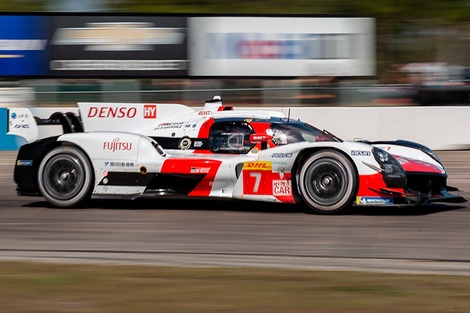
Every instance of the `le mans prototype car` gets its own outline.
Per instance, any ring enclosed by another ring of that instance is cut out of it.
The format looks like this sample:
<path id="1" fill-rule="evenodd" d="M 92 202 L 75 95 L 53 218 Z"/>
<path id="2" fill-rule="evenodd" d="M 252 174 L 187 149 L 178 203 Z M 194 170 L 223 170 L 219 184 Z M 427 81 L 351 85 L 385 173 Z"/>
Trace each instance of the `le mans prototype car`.
<path id="1" fill-rule="evenodd" d="M 40 195 L 56 207 L 75 207 L 92 198 L 116 198 L 133 199 L 141 197 L 202 197 L 238 199 L 297 204 L 303 204 L 307 212 L 331 214 L 340 212 L 354 205 L 372 206 L 425 204 L 431 202 L 466 202 L 464 198 L 450 192 L 459 190 L 446 185 L 447 174 L 442 163 L 434 152 L 423 145 L 403 140 L 378 142 L 358 141 L 344 141 L 325 130 L 321 130 L 278 112 L 235 109 L 223 104 L 220 97 L 215 97 L 199 109 L 177 104 L 78 103 L 79 112 L 55 113 L 47 119 L 34 118 L 30 126 L 24 119 L 32 118 L 30 111 L 10 111 L 10 130 L 28 139 L 29 143 L 22 145 L 18 153 L 14 173 L 18 195 Z M 60 134 L 43 138 L 31 137 L 32 129 L 56 124 L 61 126 Z M 20 114 L 23 122 L 18 126 Z"/>

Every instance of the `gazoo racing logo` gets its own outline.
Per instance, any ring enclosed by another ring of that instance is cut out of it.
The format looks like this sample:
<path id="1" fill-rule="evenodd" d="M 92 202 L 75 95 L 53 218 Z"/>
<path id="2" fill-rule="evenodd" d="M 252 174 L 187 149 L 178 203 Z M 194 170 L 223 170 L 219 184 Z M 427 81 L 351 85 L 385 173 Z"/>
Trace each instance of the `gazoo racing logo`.
<path id="1" fill-rule="evenodd" d="M 114 152 L 117 151 L 128 151 L 132 150 L 133 144 L 132 142 L 121 142 L 118 136 L 117 138 L 113 139 L 113 141 L 103 143 L 103 150 L 106 150 Z"/>
<path id="2" fill-rule="evenodd" d="M 132 119 L 136 117 L 138 113 L 138 107 L 132 106 L 90 106 L 87 114 L 87 118 L 107 118 L 128 119 Z M 157 105 L 143 105 L 143 113 L 141 113 L 144 119 L 155 119 L 157 116 Z"/>

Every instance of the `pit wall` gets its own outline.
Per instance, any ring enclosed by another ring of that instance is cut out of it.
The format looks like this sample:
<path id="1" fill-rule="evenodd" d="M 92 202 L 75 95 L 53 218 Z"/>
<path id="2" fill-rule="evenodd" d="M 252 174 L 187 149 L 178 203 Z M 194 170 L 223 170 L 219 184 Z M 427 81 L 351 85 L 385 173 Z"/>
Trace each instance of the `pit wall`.
<path id="1" fill-rule="evenodd" d="M 326 129 L 340 138 L 347 140 L 361 139 L 374 141 L 379 140 L 394 140 L 401 139 L 413 141 L 423 144 L 434 150 L 461 150 L 470 149 L 470 107 L 457 106 L 423 107 L 317 107 L 313 108 L 301 107 L 292 107 L 290 111 L 290 118 L 300 119 L 321 129 Z M 7 134 L 8 113 L 6 108 L 0 108 L 0 150 L 16 150 L 25 142 L 20 138 Z M 44 108 L 45 109 L 35 108 L 34 114 L 40 117 L 48 117 L 52 111 L 58 109 Z M 288 117 L 290 109 L 271 108 L 252 108 L 252 109 L 263 110 L 281 111 Z"/>
<path id="2" fill-rule="evenodd" d="M 372 141 L 379 140 L 395 140 L 400 139 L 418 142 L 429 147 L 434 150 L 463 150 L 470 149 L 470 107 L 458 106 L 418 107 L 338 107 L 306 108 L 296 107 L 290 109 L 290 117 L 298 118 L 321 129 L 325 129 L 345 140 L 363 139 Z M 288 109 L 283 109 L 283 114 L 288 115 Z"/>

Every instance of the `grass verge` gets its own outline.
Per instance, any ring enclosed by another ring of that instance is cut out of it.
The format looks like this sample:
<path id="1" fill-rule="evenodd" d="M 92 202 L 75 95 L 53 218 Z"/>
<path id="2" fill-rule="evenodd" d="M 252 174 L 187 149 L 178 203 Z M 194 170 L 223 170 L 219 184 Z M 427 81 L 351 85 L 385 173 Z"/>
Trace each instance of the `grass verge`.
<path id="1" fill-rule="evenodd" d="M 1 262 L 0 267 L 0 311 L 9 313 L 26 312 L 31 313 L 78 312 L 123 313 L 156 312 L 181 313 L 214 312 L 270 313 L 283 312 L 346 312 L 350 313 L 385 312 L 470 312 L 470 276 L 384 274 L 364 272 L 340 272 L 247 268 L 181 268 L 138 266 L 82 265 L 12 262 Z"/>

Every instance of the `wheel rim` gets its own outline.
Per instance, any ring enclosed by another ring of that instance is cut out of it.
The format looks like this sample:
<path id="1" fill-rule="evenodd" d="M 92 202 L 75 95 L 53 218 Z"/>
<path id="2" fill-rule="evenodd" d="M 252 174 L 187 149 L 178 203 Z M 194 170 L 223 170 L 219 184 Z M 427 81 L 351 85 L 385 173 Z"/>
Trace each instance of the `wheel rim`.
<path id="1" fill-rule="evenodd" d="M 83 167 L 78 158 L 65 154 L 60 154 L 51 158 L 46 164 L 44 168 L 44 188 L 47 193 L 54 198 L 62 200 L 66 200 L 74 197 L 81 191 L 84 186 L 85 178 Z"/>
<path id="2" fill-rule="evenodd" d="M 347 191 L 348 183 L 348 176 L 347 171 L 343 165 L 335 160 L 329 159 L 320 159 L 312 164 L 307 171 L 305 177 L 305 181 L 306 190 L 310 198 L 321 205 L 328 206 L 334 205 L 343 199 Z"/>

